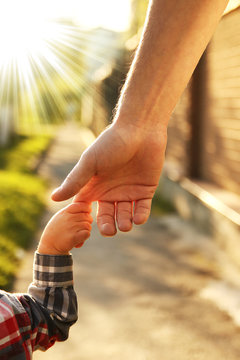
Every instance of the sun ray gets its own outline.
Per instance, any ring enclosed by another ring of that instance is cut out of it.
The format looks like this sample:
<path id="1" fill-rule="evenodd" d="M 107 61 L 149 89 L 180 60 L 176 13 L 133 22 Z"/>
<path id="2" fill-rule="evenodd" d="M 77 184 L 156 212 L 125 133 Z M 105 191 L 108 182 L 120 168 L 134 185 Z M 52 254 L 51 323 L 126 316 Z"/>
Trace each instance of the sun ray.
<path id="1" fill-rule="evenodd" d="M 12 110 L 15 122 L 19 119 L 25 124 L 36 124 L 40 122 L 57 122 L 64 117 L 70 102 L 76 101 L 80 103 L 81 90 L 90 95 L 93 91 L 102 97 L 101 89 L 96 86 L 91 78 L 91 64 L 95 63 L 100 67 L 106 64 L 106 46 L 104 38 L 96 38 L 92 29 L 84 30 L 70 18 L 54 18 L 52 4 L 49 8 L 47 1 L 15 0 L 9 0 L 1 4 L 0 9 L 0 104 L 1 116 L 7 117 Z M 66 4 L 52 0 L 56 5 L 66 9 Z M 73 3 L 79 8 L 79 3 L 84 8 L 84 2 L 80 0 Z M 108 47 L 108 55 L 113 50 Z M 47 13 L 50 7 L 52 12 Z"/>

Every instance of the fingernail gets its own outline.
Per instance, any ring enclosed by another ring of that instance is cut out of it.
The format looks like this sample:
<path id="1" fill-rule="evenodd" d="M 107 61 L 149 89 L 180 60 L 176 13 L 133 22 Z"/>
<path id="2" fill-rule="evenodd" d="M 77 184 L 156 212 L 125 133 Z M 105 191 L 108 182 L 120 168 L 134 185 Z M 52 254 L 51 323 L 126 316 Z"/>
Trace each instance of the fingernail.
<path id="1" fill-rule="evenodd" d="M 107 223 L 106 223 L 102 225 L 101 228 L 101 232 L 103 236 L 114 236 L 116 234 L 116 230 L 114 226 L 114 225 Z"/>

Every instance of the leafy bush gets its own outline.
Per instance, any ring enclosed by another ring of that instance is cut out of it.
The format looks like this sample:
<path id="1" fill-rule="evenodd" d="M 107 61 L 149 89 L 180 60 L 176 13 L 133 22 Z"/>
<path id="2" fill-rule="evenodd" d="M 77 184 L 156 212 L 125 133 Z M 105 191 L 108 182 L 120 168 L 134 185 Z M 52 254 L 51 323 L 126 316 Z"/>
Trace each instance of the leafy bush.
<path id="1" fill-rule="evenodd" d="M 43 154 L 48 147 L 51 139 L 50 135 L 41 135 L 28 137 L 23 135 L 13 138 L 9 146 L 3 149 L 0 149 L 0 168 L 13 171 L 26 172 L 31 172 L 36 162 L 39 158 L 39 156 Z"/>
<path id="2" fill-rule="evenodd" d="M 175 210 L 172 204 L 166 200 L 158 193 L 156 193 L 153 198 L 152 205 L 152 212 L 151 210 L 152 215 L 159 216 L 175 212 Z"/>
<path id="3" fill-rule="evenodd" d="M 47 148 L 51 139 L 49 136 L 43 135 L 31 137 L 21 136 L 13 139 L 9 147 L 0 150 L 0 189 L 0 288 L 8 289 L 17 270 L 19 262 L 18 254 L 21 249 L 25 249 L 30 245 L 37 227 L 39 219 L 44 208 L 44 195 L 46 188 L 46 182 L 36 176 L 32 171 L 36 162 Z"/>
<path id="4" fill-rule="evenodd" d="M 26 248 L 36 228 L 38 219 L 44 207 L 43 195 L 45 188 L 44 184 L 42 180 L 31 175 L 2 171 L 0 175 L 0 233 L 11 240 L 19 246 Z"/>
<path id="5" fill-rule="evenodd" d="M 16 272 L 16 270 L 19 264 L 19 260 L 18 251 L 15 244 L 8 239 L 2 236 L 0 236 L 0 288 L 3 289 L 8 290 Z"/>

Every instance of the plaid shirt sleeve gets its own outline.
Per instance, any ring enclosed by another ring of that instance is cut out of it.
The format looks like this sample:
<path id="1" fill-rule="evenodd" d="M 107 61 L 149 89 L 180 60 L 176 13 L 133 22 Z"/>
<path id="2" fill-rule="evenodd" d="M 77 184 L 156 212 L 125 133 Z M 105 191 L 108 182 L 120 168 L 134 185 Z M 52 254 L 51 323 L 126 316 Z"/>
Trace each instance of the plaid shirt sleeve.
<path id="1" fill-rule="evenodd" d="M 34 260 L 34 270 L 33 281 L 30 285 L 27 294 L 11 294 L 0 290 L 0 360 L 9 359 L 15 360 L 31 359 L 33 351 L 39 349 L 45 351 L 57 341 L 67 340 L 70 326 L 76 322 L 77 318 L 77 301 L 73 286 L 72 255 L 54 256 L 56 255 L 42 255 L 36 252 Z"/>

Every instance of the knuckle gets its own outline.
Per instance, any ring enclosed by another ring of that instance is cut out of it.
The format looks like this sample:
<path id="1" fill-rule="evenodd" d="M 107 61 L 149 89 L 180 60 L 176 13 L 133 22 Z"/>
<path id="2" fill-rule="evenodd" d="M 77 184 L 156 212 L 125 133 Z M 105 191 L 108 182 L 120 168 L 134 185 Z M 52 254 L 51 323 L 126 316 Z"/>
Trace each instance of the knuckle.
<path id="1" fill-rule="evenodd" d="M 113 223 L 114 221 L 112 216 L 108 214 L 101 214 L 103 215 L 99 215 L 97 218 L 97 222 L 98 224 L 101 223 Z"/>

